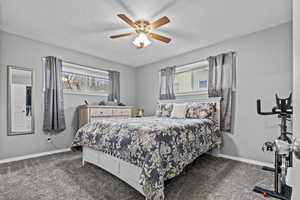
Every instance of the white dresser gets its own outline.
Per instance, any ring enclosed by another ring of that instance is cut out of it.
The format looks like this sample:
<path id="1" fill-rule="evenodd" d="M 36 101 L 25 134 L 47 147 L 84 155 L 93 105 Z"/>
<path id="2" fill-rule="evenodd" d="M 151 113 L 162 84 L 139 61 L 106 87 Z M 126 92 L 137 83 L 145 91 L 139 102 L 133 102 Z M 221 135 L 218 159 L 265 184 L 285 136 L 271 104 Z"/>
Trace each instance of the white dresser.
<path id="1" fill-rule="evenodd" d="M 87 123 L 91 122 L 95 120 L 103 119 L 108 118 L 127 118 L 132 117 L 133 113 L 133 107 L 129 106 L 106 106 L 88 105 L 83 105 L 79 107 L 79 126 L 81 127 Z"/>

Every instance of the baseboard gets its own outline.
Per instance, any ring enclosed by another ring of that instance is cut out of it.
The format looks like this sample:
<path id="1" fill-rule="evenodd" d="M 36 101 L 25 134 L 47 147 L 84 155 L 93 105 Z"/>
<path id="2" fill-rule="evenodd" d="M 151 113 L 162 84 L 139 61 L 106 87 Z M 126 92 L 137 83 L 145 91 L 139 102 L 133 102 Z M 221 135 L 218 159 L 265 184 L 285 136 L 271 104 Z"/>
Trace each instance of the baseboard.
<path id="1" fill-rule="evenodd" d="M 0 160 L 0 164 L 5 163 L 17 161 L 22 160 L 39 157 L 48 155 L 66 152 L 71 151 L 70 147 L 65 149 L 62 149 L 45 152 L 40 153 L 32 154 L 16 157 L 4 159 Z M 271 163 L 258 161 L 250 159 L 239 157 L 223 154 L 217 153 L 219 154 L 213 153 L 206 153 L 208 154 L 216 157 L 220 157 L 228 159 L 246 163 L 260 166 L 264 166 L 273 167 L 273 164 Z"/>
<path id="2" fill-rule="evenodd" d="M 272 163 L 259 161 L 254 160 L 240 157 L 233 156 L 217 153 L 219 154 L 213 153 L 208 153 L 208 154 L 216 157 L 220 157 L 228 159 L 237 161 L 246 163 L 260 166 L 274 167 L 274 165 Z"/>
<path id="3" fill-rule="evenodd" d="M 11 162 L 23 160 L 33 158 L 49 155 L 54 154 L 66 152 L 71 151 L 71 149 L 69 148 L 65 148 L 67 149 L 62 149 L 56 150 L 45 152 L 40 153 L 32 154 L 16 157 L 4 159 L 0 160 L 0 164 Z"/>

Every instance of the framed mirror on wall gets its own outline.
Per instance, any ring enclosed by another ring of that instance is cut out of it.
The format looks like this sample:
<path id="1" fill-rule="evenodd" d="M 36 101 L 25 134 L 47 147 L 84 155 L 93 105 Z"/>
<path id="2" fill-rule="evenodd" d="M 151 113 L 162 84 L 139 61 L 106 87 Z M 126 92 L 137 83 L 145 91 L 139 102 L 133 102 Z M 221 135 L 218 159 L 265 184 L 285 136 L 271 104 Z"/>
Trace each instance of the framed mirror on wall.
<path id="1" fill-rule="evenodd" d="M 7 135 L 10 136 L 30 134 L 34 134 L 34 109 L 33 94 L 34 82 L 33 69 L 21 67 L 11 66 L 7 66 L 7 78 L 8 82 L 7 87 L 8 94 L 7 103 L 7 116 L 8 121 L 7 125 L 8 129 Z"/>

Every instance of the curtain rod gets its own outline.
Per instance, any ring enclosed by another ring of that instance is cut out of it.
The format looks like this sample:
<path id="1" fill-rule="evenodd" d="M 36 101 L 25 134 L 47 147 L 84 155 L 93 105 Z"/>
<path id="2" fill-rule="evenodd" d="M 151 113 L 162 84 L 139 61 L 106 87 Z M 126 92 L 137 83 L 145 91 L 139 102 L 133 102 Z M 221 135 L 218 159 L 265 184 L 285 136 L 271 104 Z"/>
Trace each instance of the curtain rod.
<path id="1" fill-rule="evenodd" d="M 175 65 L 177 69 L 178 68 L 188 65 L 191 65 L 199 62 L 203 62 L 207 60 L 208 59 L 201 59 L 199 60 L 198 60 L 191 62 L 183 64 L 177 65 Z"/>
<path id="2" fill-rule="evenodd" d="M 205 58 L 206 59 L 202 59 L 187 63 L 178 65 L 173 65 L 177 68 L 184 67 L 184 66 L 194 64 L 199 62 L 203 62 L 208 60 Z M 221 54 L 225 54 L 232 53 L 235 55 L 236 55 L 236 52 L 232 51 L 229 51 L 225 53 L 221 53 Z M 216 54 L 219 55 L 220 55 L 220 54 Z"/>
<path id="3" fill-rule="evenodd" d="M 83 66 L 81 67 L 91 68 L 96 70 L 100 70 L 107 71 L 107 72 L 110 70 L 106 69 L 95 67 L 90 66 L 76 63 L 72 62 L 59 58 L 60 59 L 64 62 L 69 64 Z M 45 57 L 42 57 L 42 61 L 43 60 L 47 57 L 43 56 Z"/>

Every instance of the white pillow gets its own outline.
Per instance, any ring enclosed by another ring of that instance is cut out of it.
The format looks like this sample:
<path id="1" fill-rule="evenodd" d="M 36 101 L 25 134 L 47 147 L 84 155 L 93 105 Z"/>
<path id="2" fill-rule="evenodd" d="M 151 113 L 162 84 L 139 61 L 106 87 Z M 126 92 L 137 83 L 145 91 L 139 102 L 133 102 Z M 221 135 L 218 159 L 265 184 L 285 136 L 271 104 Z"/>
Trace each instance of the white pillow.
<path id="1" fill-rule="evenodd" d="M 170 118 L 179 118 L 181 119 L 186 118 L 187 104 L 185 103 L 183 104 L 173 104 L 173 110 L 172 110 Z"/>

